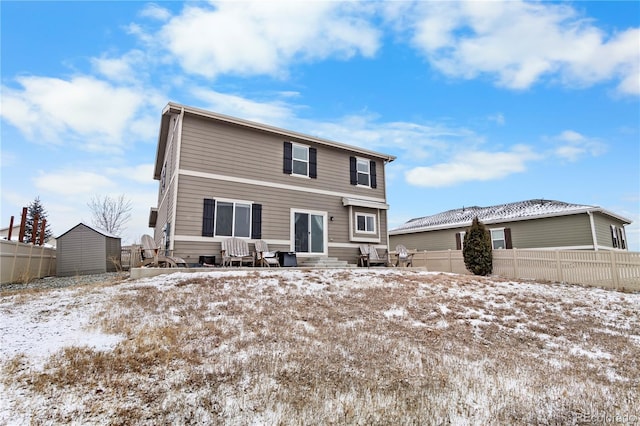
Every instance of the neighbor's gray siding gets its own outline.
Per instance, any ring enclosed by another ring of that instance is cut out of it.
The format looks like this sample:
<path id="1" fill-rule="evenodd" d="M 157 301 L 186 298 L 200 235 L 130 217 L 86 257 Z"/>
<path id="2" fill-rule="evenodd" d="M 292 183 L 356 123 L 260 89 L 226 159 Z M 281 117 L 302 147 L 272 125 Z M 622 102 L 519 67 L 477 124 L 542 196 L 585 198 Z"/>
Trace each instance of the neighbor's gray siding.
<path id="1" fill-rule="evenodd" d="M 105 236 L 98 233 L 92 229 L 83 225 L 79 225 L 57 239 L 57 276 L 63 276 L 82 275 L 99 273 L 103 273 L 107 271 L 106 264 L 107 260 L 106 249 Z"/>
<path id="2" fill-rule="evenodd" d="M 623 228 L 623 222 L 614 219 L 608 216 L 603 215 L 599 213 L 593 213 L 594 221 L 598 246 L 602 247 L 613 248 L 613 243 L 611 231 L 611 224 L 619 228 Z M 628 245 L 628 239 L 627 242 Z"/>
<path id="3" fill-rule="evenodd" d="M 561 248 L 593 246 L 590 222 L 587 213 L 578 215 L 564 216 L 491 224 L 485 225 L 488 230 L 502 228 L 510 228 L 513 248 Z M 398 244 L 403 244 L 408 248 L 422 250 L 456 250 L 455 233 L 467 230 L 465 228 L 448 229 L 410 234 L 390 235 L 390 242 L 391 248 Z"/>

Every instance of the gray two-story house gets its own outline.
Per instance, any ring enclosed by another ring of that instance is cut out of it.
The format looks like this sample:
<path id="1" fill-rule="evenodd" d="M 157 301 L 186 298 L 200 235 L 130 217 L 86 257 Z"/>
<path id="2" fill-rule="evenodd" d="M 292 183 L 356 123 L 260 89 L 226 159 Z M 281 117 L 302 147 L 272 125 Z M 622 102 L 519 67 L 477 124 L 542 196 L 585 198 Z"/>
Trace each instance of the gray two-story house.
<path id="1" fill-rule="evenodd" d="M 169 103 L 162 112 L 155 165 L 154 177 L 159 183 L 157 207 L 151 209 L 148 225 L 154 229 L 154 240 L 169 255 L 181 257 L 191 264 L 196 264 L 201 256 L 219 256 L 222 241 L 230 237 L 245 238 L 251 247 L 256 240 L 265 240 L 272 251 L 296 252 L 297 258 L 330 257 L 356 264 L 360 244 L 372 244 L 382 249 L 388 248 L 387 223 L 388 208 L 385 183 L 385 165 L 396 157 L 369 150 L 179 104 Z"/>

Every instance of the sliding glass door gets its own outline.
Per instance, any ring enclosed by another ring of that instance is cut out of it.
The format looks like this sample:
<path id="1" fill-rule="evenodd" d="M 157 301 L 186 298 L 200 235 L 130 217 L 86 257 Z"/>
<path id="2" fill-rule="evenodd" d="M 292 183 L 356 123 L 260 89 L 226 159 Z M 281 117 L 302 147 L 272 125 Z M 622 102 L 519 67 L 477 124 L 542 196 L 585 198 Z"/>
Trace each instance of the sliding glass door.
<path id="1" fill-rule="evenodd" d="M 292 236 L 294 240 L 294 249 L 296 253 L 326 254 L 326 212 L 292 211 L 292 215 L 293 229 Z"/>

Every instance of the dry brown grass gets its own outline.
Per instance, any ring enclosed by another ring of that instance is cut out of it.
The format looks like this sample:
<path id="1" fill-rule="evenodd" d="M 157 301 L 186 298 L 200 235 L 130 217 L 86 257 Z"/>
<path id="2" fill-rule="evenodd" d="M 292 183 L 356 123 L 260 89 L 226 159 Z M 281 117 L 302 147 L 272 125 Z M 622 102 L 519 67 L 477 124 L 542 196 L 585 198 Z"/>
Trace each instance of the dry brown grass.
<path id="1" fill-rule="evenodd" d="M 41 371 L 29 367 L 26 357 L 19 356 L 2 364 L 5 387 L 18 390 L 29 397 L 13 401 L 15 410 L 35 424 L 74 422 L 110 424 L 581 424 L 596 420 L 603 413 L 637 422 L 640 418 L 638 389 L 640 378 L 640 308 L 634 295 L 548 284 L 519 284 L 466 276 L 422 274 L 411 271 L 376 273 L 344 271 L 287 273 L 264 271 L 234 276 L 215 274 L 187 278 L 164 285 L 126 284 L 105 304 L 98 318 L 101 331 L 125 336 L 113 351 L 96 351 L 85 348 L 69 347 L 53 356 Z"/>

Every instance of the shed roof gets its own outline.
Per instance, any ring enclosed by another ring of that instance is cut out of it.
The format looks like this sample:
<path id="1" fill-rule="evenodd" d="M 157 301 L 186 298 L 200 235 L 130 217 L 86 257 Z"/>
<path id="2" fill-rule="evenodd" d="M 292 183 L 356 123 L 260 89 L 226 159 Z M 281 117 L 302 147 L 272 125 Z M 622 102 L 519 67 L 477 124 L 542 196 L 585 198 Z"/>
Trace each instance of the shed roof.
<path id="1" fill-rule="evenodd" d="M 198 116 L 212 120 L 236 125 L 261 131 L 280 135 L 285 138 L 293 138 L 349 151 L 374 158 L 379 158 L 388 162 L 395 160 L 395 156 L 381 153 L 353 146 L 284 129 L 217 113 L 197 108 L 169 102 L 163 110 L 156 156 L 156 161 L 154 173 L 154 179 L 158 180 L 160 179 L 169 128 L 169 121 L 172 114 L 188 114 Z"/>
<path id="2" fill-rule="evenodd" d="M 486 207 L 472 206 L 447 211 L 433 215 L 412 219 L 404 224 L 389 231 L 391 235 L 462 227 L 469 226 L 475 217 L 485 224 L 508 222 L 580 214 L 585 214 L 589 212 L 598 212 L 612 217 L 626 224 L 631 224 L 630 220 L 596 206 L 573 204 L 560 201 L 539 199 L 528 200 Z"/>
<path id="3" fill-rule="evenodd" d="M 77 228 L 81 226 L 87 227 L 95 232 L 104 236 L 108 238 L 115 238 L 120 239 L 120 237 L 109 233 L 103 230 L 93 227 L 82 222 L 68 230 L 56 238 L 58 239 L 62 237 Z"/>

